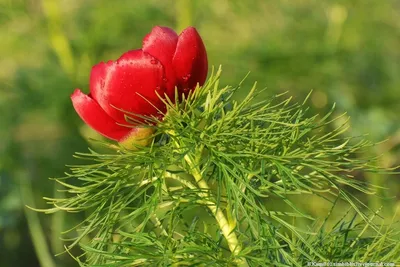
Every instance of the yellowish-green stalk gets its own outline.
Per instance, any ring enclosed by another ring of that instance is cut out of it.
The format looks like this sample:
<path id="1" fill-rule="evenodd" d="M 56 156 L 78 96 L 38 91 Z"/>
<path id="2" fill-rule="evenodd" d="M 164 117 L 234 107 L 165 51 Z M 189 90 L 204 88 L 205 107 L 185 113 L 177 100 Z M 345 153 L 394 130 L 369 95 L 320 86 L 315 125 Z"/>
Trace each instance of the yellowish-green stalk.
<path id="1" fill-rule="evenodd" d="M 176 19 L 177 19 L 176 23 L 176 27 L 178 32 L 182 31 L 185 28 L 192 25 L 192 4 L 193 6 L 192 0 L 176 0 Z"/>
<path id="2" fill-rule="evenodd" d="M 56 265 L 50 252 L 45 236 L 45 234 L 41 226 L 39 217 L 37 213 L 24 207 L 24 211 L 27 222 L 32 240 L 33 246 L 41 266 L 44 267 L 55 267 Z M 33 195 L 31 182 L 28 179 L 23 182 L 21 182 L 20 187 L 21 193 L 21 197 L 24 203 L 34 204 L 33 203 L 34 200 Z"/>
<path id="3" fill-rule="evenodd" d="M 215 202 L 208 202 L 207 208 L 208 207 L 215 218 L 218 224 L 220 229 L 228 244 L 228 246 L 233 255 L 237 256 L 241 252 L 242 248 L 234 231 L 235 223 L 230 224 L 227 219 L 223 211 L 217 206 Z M 183 157 L 190 168 L 190 172 L 196 181 L 198 187 L 204 191 L 198 193 L 198 195 L 204 199 L 210 199 L 210 188 L 207 183 L 203 178 L 199 169 L 196 162 L 187 154 Z M 237 261 L 238 265 L 244 267 L 248 266 L 246 259 L 241 259 Z M 180 147 L 179 143 L 175 142 L 177 148 L 179 149 Z M 198 153 L 201 154 L 202 148 L 198 148 Z M 174 136 L 172 131 L 170 134 Z"/>
<path id="4" fill-rule="evenodd" d="M 74 74 L 74 62 L 72 50 L 68 39 L 62 27 L 62 22 L 61 13 L 62 7 L 60 7 L 60 1 L 42 0 L 41 2 L 45 17 L 47 21 L 49 36 L 50 43 L 52 48 L 57 56 L 62 67 L 64 71 L 70 75 Z"/>

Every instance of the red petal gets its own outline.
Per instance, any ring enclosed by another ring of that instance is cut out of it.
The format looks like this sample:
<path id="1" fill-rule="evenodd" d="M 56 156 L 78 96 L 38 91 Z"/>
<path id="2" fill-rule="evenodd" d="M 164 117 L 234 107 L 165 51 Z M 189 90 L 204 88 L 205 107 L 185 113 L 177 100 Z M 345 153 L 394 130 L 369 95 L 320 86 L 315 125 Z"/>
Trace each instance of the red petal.
<path id="1" fill-rule="evenodd" d="M 93 97 L 110 117 L 121 123 L 127 123 L 123 114 L 127 112 L 147 116 L 158 116 L 158 109 L 165 112 L 165 106 L 156 93 L 163 97 L 165 91 L 163 77 L 164 79 L 164 70 L 162 65 L 157 59 L 141 50 L 133 50 L 125 53 L 116 62 L 110 61 L 106 63 L 101 63 L 93 67 L 90 79 L 90 90 Z M 127 114 L 129 116 L 134 117 L 133 115 Z M 134 118 L 139 120 L 141 118 Z"/>
<path id="2" fill-rule="evenodd" d="M 197 84 L 203 85 L 206 79 L 207 74 L 208 70 L 208 64 L 206 50 L 201 38 L 196 29 L 192 27 L 189 27 L 182 32 L 179 37 L 175 54 L 173 58 L 173 65 L 175 70 L 175 74 L 179 85 L 181 90 L 185 92 L 195 88 Z"/>
<path id="3" fill-rule="evenodd" d="M 175 87 L 175 74 L 172 65 L 172 59 L 175 52 L 176 47 L 178 40 L 178 36 L 171 28 L 165 27 L 156 26 L 152 30 L 150 34 L 146 35 L 143 41 L 143 46 L 142 50 L 148 53 L 160 61 L 164 67 L 166 79 L 166 83 L 167 93 L 170 98 L 174 99 Z"/>
<path id="4" fill-rule="evenodd" d="M 97 102 L 89 96 L 84 94 L 77 88 L 71 96 L 72 103 L 76 111 L 83 121 L 95 130 L 104 136 L 110 139 L 117 140 L 121 140 L 130 134 L 132 129 L 122 126 L 118 125 L 112 118 L 105 113 L 103 109 L 99 106 Z"/>

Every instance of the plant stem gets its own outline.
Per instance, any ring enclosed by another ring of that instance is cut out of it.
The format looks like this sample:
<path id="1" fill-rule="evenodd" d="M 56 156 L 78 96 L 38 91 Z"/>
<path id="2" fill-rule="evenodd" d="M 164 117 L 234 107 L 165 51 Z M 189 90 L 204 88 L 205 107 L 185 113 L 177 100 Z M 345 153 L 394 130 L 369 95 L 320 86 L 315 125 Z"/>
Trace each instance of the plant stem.
<path id="1" fill-rule="evenodd" d="M 222 210 L 218 209 L 217 205 L 214 203 L 208 206 L 217 221 L 220 228 L 228 243 L 228 245 L 232 253 L 236 255 L 240 252 L 241 248 L 236 235 L 233 231 L 233 227 L 230 226 Z M 191 173 L 195 179 L 200 189 L 203 189 L 208 192 L 210 189 L 208 185 L 204 179 L 203 179 L 201 174 L 199 170 L 195 165 L 191 158 L 186 154 L 184 158 L 191 170 L 193 172 Z M 203 197 L 208 198 L 210 193 L 203 192 L 198 193 Z"/>
<path id="2" fill-rule="evenodd" d="M 67 37 L 62 27 L 62 19 L 61 12 L 62 8 L 60 5 L 60 1 L 42 0 L 41 3 L 44 13 L 48 28 L 49 39 L 51 44 L 51 47 L 54 51 L 63 69 L 67 74 L 72 75 L 74 74 L 74 60 L 72 51 L 71 46 Z"/>
<path id="3" fill-rule="evenodd" d="M 56 254 L 60 253 L 64 251 L 63 242 L 59 237 L 59 236 L 62 231 L 65 218 L 65 213 L 61 212 L 58 212 L 52 215 L 51 224 L 51 245 L 52 251 Z M 54 188 L 54 197 L 57 198 L 65 198 L 65 193 L 58 190 L 61 189 L 61 185 L 59 183 L 55 183 Z"/>
<path id="4" fill-rule="evenodd" d="M 45 235 L 41 226 L 39 218 L 36 212 L 29 210 L 25 206 L 24 211 L 25 215 L 30 232 L 34 248 L 41 266 L 46 267 L 55 267 L 56 265 L 50 252 L 49 253 L 49 248 L 46 241 Z M 28 203 L 32 205 L 34 200 L 33 195 L 31 182 L 27 178 L 22 182 L 20 182 L 20 186 L 21 196 L 24 203 Z"/>
<path id="5" fill-rule="evenodd" d="M 242 248 L 239 242 L 236 234 L 234 231 L 234 226 L 230 225 L 225 215 L 221 209 L 217 207 L 215 203 L 210 204 L 212 205 L 207 205 L 210 210 L 214 216 L 228 244 L 230 250 L 235 256 L 239 254 Z M 198 195 L 204 198 L 208 198 L 209 194 L 210 188 L 207 183 L 203 178 L 201 174 L 199 169 L 188 154 L 183 157 L 191 170 L 191 173 L 195 179 L 200 189 L 204 189 L 206 192 L 199 192 Z M 245 259 L 240 259 L 237 264 L 244 267 L 248 265 Z"/>
<path id="6" fill-rule="evenodd" d="M 207 206 L 215 218 L 218 224 L 220 229 L 228 244 L 230 251 L 236 256 L 241 252 L 242 248 L 234 231 L 235 225 L 230 225 L 223 211 L 216 205 L 215 201 L 206 201 L 208 205 Z M 186 154 L 184 158 L 190 169 L 190 173 L 194 178 L 197 184 L 200 189 L 204 190 L 204 192 L 201 191 L 197 194 L 205 200 L 210 198 L 210 188 L 207 183 L 203 178 L 201 173 L 197 165 L 190 155 Z M 246 259 L 241 258 L 237 262 L 238 266 L 247 267 L 248 265 Z M 200 156 L 202 152 L 203 147 L 200 147 L 197 151 Z M 180 148 L 180 144 L 175 139 L 175 144 L 178 149 Z M 169 134 L 174 138 L 174 132 L 170 130 Z M 200 157 L 197 158 L 200 159 Z"/>
<path id="7" fill-rule="evenodd" d="M 192 0 L 178 0 L 174 3 L 176 3 L 176 25 L 177 31 L 181 31 L 185 28 L 193 24 L 192 21 L 192 4 L 193 6 Z"/>

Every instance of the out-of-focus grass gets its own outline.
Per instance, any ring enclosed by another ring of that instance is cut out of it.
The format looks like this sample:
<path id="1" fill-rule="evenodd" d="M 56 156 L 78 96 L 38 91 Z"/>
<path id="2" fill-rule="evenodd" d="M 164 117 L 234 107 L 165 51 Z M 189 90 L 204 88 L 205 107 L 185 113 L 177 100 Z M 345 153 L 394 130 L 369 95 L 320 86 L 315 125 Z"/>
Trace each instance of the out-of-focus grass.
<path id="1" fill-rule="evenodd" d="M 399 164 L 400 122 L 400 26 L 400 2 L 396 0 L 343 0 L 339 1 L 287 0 L 214 1 L 98 0 L 0 0 L 0 7 L 0 256 L 0 266 L 37 266 L 38 262 L 31 243 L 19 189 L 21 185 L 32 184 L 34 206 L 43 207 L 42 195 L 53 195 L 53 184 L 46 177 L 58 176 L 65 170 L 64 165 L 74 163 L 72 152 L 86 150 L 86 136 L 100 137 L 83 125 L 71 107 L 69 96 L 76 87 L 87 89 L 91 65 L 100 61 L 118 58 L 124 51 L 140 47 L 143 36 L 155 25 L 169 26 L 180 30 L 191 23 L 198 28 L 208 49 L 210 64 L 223 65 L 224 73 L 222 81 L 227 84 L 235 85 L 251 70 L 247 84 L 257 80 L 260 86 L 267 86 L 270 93 L 287 90 L 300 99 L 313 88 L 314 92 L 310 103 L 316 112 L 326 109 L 335 101 L 338 105 L 338 113 L 345 111 L 352 117 L 351 134 L 356 135 L 367 133 L 371 139 L 377 141 L 392 136 L 390 140 L 369 153 L 381 154 L 391 148 L 379 162 L 386 167 Z M 368 179 L 390 189 L 382 191 L 384 198 L 362 198 L 374 209 L 384 206 L 385 214 L 392 214 L 399 205 L 398 199 L 392 197 L 398 194 L 400 186 L 398 176 L 384 177 L 367 176 L 359 179 Z M 48 242 L 50 255 L 60 252 L 63 244 L 59 239 L 58 232 L 72 224 L 72 218 L 40 217 L 40 221 Z M 308 198 L 305 209 L 314 214 L 326 211 L 327 207 Z M 54 260 L 57 266 L 74 266 L 69 257 L 61 256 Z"/>

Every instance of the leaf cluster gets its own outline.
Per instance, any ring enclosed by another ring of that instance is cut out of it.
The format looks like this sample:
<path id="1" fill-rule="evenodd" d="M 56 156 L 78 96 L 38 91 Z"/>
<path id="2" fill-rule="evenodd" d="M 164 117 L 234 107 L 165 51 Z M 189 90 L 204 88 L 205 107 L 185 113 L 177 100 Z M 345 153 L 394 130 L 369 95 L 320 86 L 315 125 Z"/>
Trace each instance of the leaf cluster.
<path id="1" fill-rule="evenodd" d="M 392 237 L 396 234 L 375 224 L 370 211 L 353 192 L 357 191 L 372 195 L 375 188 L 354 177 L 357 172 L 391 172 L 374 167 L 374 159 L 363 157 L 372 144 L 362 138 L 341 137 L 348 127 L 347 121 L 338 124 L 340 116 L 332 119 L 333 110 L 324 116 L 316 115 L 308 116 L 306 102 L 296 103 L 282 95 L 266 98 L 254 84 L 244 101 L 235 101 L 234 95 L 240 87 L 223 87 L 219 85 L 220 69 L 204 85 L 182 100 L 166 101 L 169 109 L 161 122 L 153 117 L 155 131 L 153 144 L 134 151 L 120 148 L 108 154 L 95 152 L 77 153 L 76 156 L 90 163 L 71 167 L 71 172 L 64 177 L 54 180 L 64 186 L 67 197 L 63 199 L 45 198 L 53 207 L 45 212 L 65 211 L 83 214 L 80 223 L 66 234 L 72 238 L 67 251 L 78 243 L 84 252 L 74 258 L 83 266 L 303 266 L 308 262 L 383 259 L 390 261 L 400 260 L 399 246 Z M 334 208 L 339 201 L 346 202 L 355 216 L 351 219 L 344 217 L 333 227 L 318 224 L 316 218 L 301 209 L 292 196 L 316 196 L 331 203 Z M 306 220 L 310 226 L 307 230 L 298 225 L 296 220 Z M 227 233 L 220 218 L 225 218 L 231 232 Z M 227 240 L 232 234 L 238 241 Z"/>

